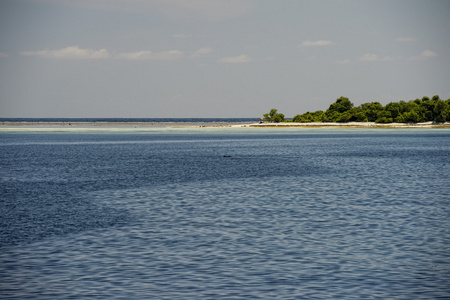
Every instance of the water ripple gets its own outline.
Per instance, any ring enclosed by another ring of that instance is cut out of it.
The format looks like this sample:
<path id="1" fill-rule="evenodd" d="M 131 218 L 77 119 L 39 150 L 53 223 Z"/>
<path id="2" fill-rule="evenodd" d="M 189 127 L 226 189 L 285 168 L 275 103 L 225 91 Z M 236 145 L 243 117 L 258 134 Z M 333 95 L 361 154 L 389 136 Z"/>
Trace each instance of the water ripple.
<path id="1" fill-rule="evenodd" d="M 279 163 L 284 162 L 281 171 L 299 167 L 306 172 L 316 166 L 330 172 L 286 173 L 257 176 L 251 171 L 253 163 L 267 162 L 268 153 L 263 150 L 250 151 L 256 142 L 244 141 L 233 146 L 233 157 L 242 157 L 233 161 L 210 155 L 211 147 L 201 159 L 192 158 L 192 149 L 181 155 L 160 154 L 163 159 L 173 158 L 180 164 L 184 160 L 186 172 L 200 168 L 194 172 L 217 172 L 215 176 L 165 182 L 137 179 L 134 185 L 129 181 L 130 189 L 119 184 L 115 189 L 103 179 L 98 179 L 94 187 L 82 188 L 76 183 L 60 185 L 60 189 L 45 191 L 42 187 L 51 186 L 51 173 L 43 182 L 35 183 L 43 194 L 34 201 L 41 204 L 25 210 L 23 201 L 32 199 L 23 194 L 38 195 L 32 189 L 12 192 L 19 202 L 13 202 L 6 192 L 2 194 L 11 213 L 2 215 L 9 219 L 18 215 L 17 205 L 21 207 L 26 230 L 12 220 L 1 220 L 8 230 L 20 229 L 23 234 L 36 235 L 48 233 L 33 239 L 26 238 L 4 245 L 0 254 L 0 296 L 4 299 L 68 299 L 81 298 L 110 299 L 416 299 L 450 299 L 450 189 L 447 183 L 448 163 L 440 147 L 430 149 L 420 146 L 422 154 L 431 153 L 441 159 L 421 158 L 413 151 L 406 155 L 398 147 L 395 155 L 382 154 L 371 156 L 352 153 L 361 141 L 352 139 L 340 141 L 325 139 L 334 146 L 323 146 L 324 139 L 303 141 L 294 140 L 275 140 L 282 149 L 269 157 Z M 384 138 L 376 142 L 369 137 L 361 146 L 375 153 L 375 144 L 392 140 Z M 130 158 L 141 154 L 133 153 L 126 156 L 128 160 L 117 165 L 131 164 L 137 171 L 143 168 Z M 207 156 L 212 166 L 196 165 Z M 238 164 L 242 164 L 239 175 L 226 168 L 237 169 Z M 108 154 L 117 157 L 122 145 Z M 295 151 L 300 141 L 305 148 Z M 219 177 L 221 167 L 227 175 Z"/>

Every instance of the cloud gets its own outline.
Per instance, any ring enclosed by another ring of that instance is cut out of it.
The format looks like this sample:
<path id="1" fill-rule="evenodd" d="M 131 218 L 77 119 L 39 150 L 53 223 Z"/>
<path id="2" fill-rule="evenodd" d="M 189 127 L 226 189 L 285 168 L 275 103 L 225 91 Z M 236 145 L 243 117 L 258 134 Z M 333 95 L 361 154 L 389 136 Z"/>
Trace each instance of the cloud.
<path id="1" fill-rule="evenodd" d="M 389 61 L 393 60 L 393 58 L 388 56 L 382 57 L 381 57 L 376 54 L 374 54 L 368 53 L 358 58 L 359 61 L 374 62 Z"/>
<path id="2" fill-rule="evenodd" d="M 401 42 L 414 42 L 418 40 L 416 38 L 406 37 L 400 37 L 396 39 L 396 41 Z"/>
<path id="3" fill-rule="evenodd" d="M 135 52 L 121 53 L 115 56 L 116 58 L 128 60 L 156 60 L 160 61 L 175 60 L 183 57 L 183 52 L 182 52 L 178 50 L 168 50 L 170 51 L 156 52 L 157 53 L 150 51 L 139 51 Z"/>
<path id="4" fill-rule="evenodd" d="M 319 40 L 315 41 L 307 40 L 308 41 L 303 41 L 301 45 L 299 45 L 304 47 L 317 46 L 324 46 L 333 45 L 333 42 L 332 42 L 328 40 Z"/>
<path id="5" fill-rule="evenodd" d="M 96 50 L 88 49 L 84 49 L 77 46 L 71 46 L 62 49 L 56 50 L 25 51 L 21 52 L 22 55 L 27 56 L 39 56 L 47 58 L 64 59 L 106 59 L 110 58 L 130 60 L 175 60 L 183 57 L 183 52 L 176 50 L 172 50 L 159 52 L 145 51 L 141 51 L 124 53 L 114 54 L 105 49 Z"/>
<path id="6" fill-rule="evenodd" d="M 350 63 L 350 60 L 349 59 L 346 59 L 342 60 L 336 60 L 335 63 L 338 64 L 346 64 Z"/>
<path id="7" fill-rule="evenodd" d="M 419 55 L 421 56 L 412 56 L 408 58 L 408 60 L 413 61 L 419 61 L 427 59 L 431 57 L 434 57 L 438 55 L 434 52 L 430 50 L 425 50 Z"/>
<path id="8" fill-rule="evenodd" d="M 8 54 L 3 52 L 0 52 L 0 58 L 4 58 L 8 57 Z"/>
<path id="9" fill-rule="evenodd" d="M 430 50 L 426 50 L 422 52 L 421 55 L 421 56 L 426 57 L 433 57 L 438 55 L 434 52 Z"/>
<path id="10" fill-rule="evenodd" d="M 213 52 L 213 49 L 208 47 L 202 47 L 194 52 L 191 56 L 191 58 L 195 58 L 202 57 L 206 56 Z"/>
<path id="11" fill-rule="evenodd" d="M 103 59 L 111 57 L 110 53 L 105 49 L 96 50 L 88 49 L 84 49 L 77 46 L 72 46 L 57 50 L 26 51 L 20 52 L 23 56 L 40 56 L 48 58 L 71 59 Z"/>
<path id="12" fill-rule="evenodd" d="M 252 60 L 254 59 L 249 56 L 244 54 L 241 55 L 233 57 L 224 57 L 219 59 L 218 62 L 221 63 L 246 63 L 254 61 Z"/>

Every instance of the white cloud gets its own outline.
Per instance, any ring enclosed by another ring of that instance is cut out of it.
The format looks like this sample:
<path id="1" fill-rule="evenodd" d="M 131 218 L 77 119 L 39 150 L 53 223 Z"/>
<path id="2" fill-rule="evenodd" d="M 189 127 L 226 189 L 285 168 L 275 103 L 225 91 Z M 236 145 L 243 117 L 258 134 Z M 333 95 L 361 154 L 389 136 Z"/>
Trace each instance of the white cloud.
<path id="1" fill-rule="evenodd" d="M 70 59 L 103 59 L 108 58 L 112 55 L 105 49 L 96 50 L 88 49 L 84 49 L 77 46 L 72 46 L 57 50 L 26 51 L 20 52 L 23 56 L 40 56 L 49 58 Z"/>
<path id="2" fill-rule="evenodd" d="M 315 41 L 307 40 L 308 41 L 303 41 L 301 45 L 299 45 L 304 47 L 315 46 L 324 46 L 333 45 L 333 42 L 332 42 L 328 40 L 319 40 Z"/>
<path id="3" fill-rule="evenodd" d="M 408 60 L 413 61 L 419 61 L 424 60 L 428 58 L 437 56 L 438 55 L 434 52 L 430 50 L 425 50 L 419 55 L 421 56 L 412 56 L 408 58 Z"/>
<path id="4" fill-rule="evenodd" d="M 150 51 L 142 51 L 123 53 L 116 55 L 116 57 L 120 59 L 131 60 L 157 60 L 161 61 L 166 60 L 175 60 L 183 57 L 183 52 L 182 52 L 178 50 L 168 50 L 170 51 L 156 52 L 157 53 Z"/>
<path id="5" fill-rule="evenodd" d="M 396 41 L 401 42 L 414 42 L 418 40 L 416 38 L 408 37 L 400 37 L 396 39 Z"/>
<path id="6" fill-rule="evenodd" d="M 393 58 L 388 56 L 382 57 L 378 56 L 380 55 L 368 53 L 358 58 L 359 61 L 376 62 L 385 61 L 389 61 L 393 60 Z"/>
<path id="7" fill-rule="evenodd" d="M 421 56 L 426 57 L 433 57 L 438 55 L 434 52 L 430 50 L 426 50 L 422 52 L 421 55 Z"/>
<path id="8" fill-rule="evenodd" d="M 335 63 L 338 64 L 346 64 L 350 63 L 350 60 L 349 59 L 346 59 L 342 60 L 336 60 Z"/>
<path id="9" fill-rule="evenodd" d="M 202 47 L 194 52 L 191 56 L 191 58 L 195 58 L 202 57 L 206 56 L 212 53 L 213 51 L 213 49 L 209 47 Z"/>
<path id="10" fill-rule="evenodd" d="M 3 52 L 0 52 L 0 58 L 4 58 L 8 57 L 8 54 Z"/>
<path id="11" fill-rule="evenodd" d="M 247 55 L 243 54 L 242 55 L 233 57 L 224 57 L 218 60 L 219 63 L 245 63 L 252 62 L 253 60 L 253 58 Z"/>
<path id="12" fill-rule="evenodd" d="M 183 57 L 183 52 L 176 50 L 172 50 L 159 52 L 145 51 L 141 51 L 124 53 L 114 54 L 105 49 L 96 50 L 88 49 L 84 49 L 77 46 L 71 46 L 62 49 L 56 50 L 25 51 L 21 52 L 22 55 L 27 56 L 39 56 L 48 58 L 67 59 L 103 59 L 112 58 L 130 60 L 174 60 Z"/>

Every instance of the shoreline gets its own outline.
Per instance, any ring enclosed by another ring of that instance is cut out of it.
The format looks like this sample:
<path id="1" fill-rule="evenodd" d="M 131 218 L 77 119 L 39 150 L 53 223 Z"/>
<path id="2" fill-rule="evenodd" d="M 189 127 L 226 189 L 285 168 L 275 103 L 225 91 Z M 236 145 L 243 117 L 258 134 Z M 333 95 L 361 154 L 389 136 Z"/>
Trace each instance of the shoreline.
<path id="1" fill-rule="evenodd" d="M 427 122 L 423 123 L 391 123 L 359 122 L 337 123 L 323 123 L 319 122 L 305 123 L 295 123 L 291 122 L 279 123 L 258 123 L 260 122 L 239 124 L 226 122 L 216 122 L 212 123 L 208 122 L 0 122 L 0 129 L 9 129 L 32 128 L 47 129 L 56 128 L 72 128 L 76 129 L 91 128 L 178 128 L 296 128 L 294 127 L 303 128 L 450 128 L 450 122 L 440 123 Z"/>
<path id="2" fill-rule="evenodd" d="M 431 122 L 417 123 L 386 123 L 364 122 L 358 122 L 336 123 L 324 123 L 320 122 L 302 123 L 294 123 L 290 122 L 284 123 L 267 123 L 255 124 L 249 125 L 252 127 L 295 127 L 314 128 L 318 127 L 331 128 L 335 127 L 354 128 L 450 128 L 450 122 L 440 123 L 435 123 Z"/>
<path id="3" fill-rule="evenodd" d="M 0 122 L 0 128 L 162 128 L 166 127 L 171 128 L 181 128 L 204 127 L 223 127 L 234 126 L 234 123 L 224 122 L 31 122 L 25 121 L 23 122 Z M 247 126 L 254 123 L 247 123 L 245 124 L 240 124 L 237 126 Z"/>

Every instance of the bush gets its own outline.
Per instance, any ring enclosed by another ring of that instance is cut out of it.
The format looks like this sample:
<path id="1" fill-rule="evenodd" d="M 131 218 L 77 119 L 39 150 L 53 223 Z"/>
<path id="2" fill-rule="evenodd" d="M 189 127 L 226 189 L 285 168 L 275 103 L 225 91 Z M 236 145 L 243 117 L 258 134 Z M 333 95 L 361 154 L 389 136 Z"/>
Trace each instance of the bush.
<path id="1" fill-rule="evenodd" d="M 393 122 L 393 118 L 382 117 L 378 119 L 374 122 L 377 123 L 391 123 Z"/>
<path id="2" fill-rule="evenodd" d="M 286 121 L 285 120 L 285 118 L 284 114 L 278 113 L 277 114 L 277 109 L 274 109 L 274 108 L 268 113 L 263 115 L 265 118 L 267 122 L 273 122 L 277 123 Z"/>
<path id="3" fill-rule="evenodd" d="M 347 111 L 353 108 L 353 103 L 348 100 L 350 99 L 343 97 L 341 97 L 337 99 L 335 103 L 331 104 L 328 109 L 327 112 L 335 112 L 342 113 Z"/>

